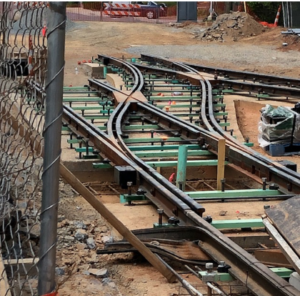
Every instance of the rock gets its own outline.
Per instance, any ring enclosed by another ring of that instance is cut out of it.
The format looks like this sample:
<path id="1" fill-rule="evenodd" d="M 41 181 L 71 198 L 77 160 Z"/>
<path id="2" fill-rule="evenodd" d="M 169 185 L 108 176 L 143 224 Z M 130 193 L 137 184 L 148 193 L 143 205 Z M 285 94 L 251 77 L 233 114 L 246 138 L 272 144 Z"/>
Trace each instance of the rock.
<path id="1" fill-rule="evenodd" d="M 98 278 L 104 278 L 108 277 L 108 270 L 106 268 L 98 269 L 92 269 L 94 268 L 88 270 L 88 272 L 92 275 L 96 276 Z"/>
<path id="2" fill-rule="evenodd" d="M 103 284 L 106 285 L 110 282 L 111 282 L 111 279 L 109 278 L 103 278 L 102 281 Z"/>
<path id="3" fill-rule="evenodd" d="M 88 236 L 85 230 L 83 229 L 78 229 L 76 233 L 75 234 L 75 238 L 79 241 L 83 241 L 87 239 L 88 237 Z"/>
<path id="4" fill-rule="evenodd" d="M 86 248 L 86 244 L 82 243 L 78 243 L 74 246 L 79 250 L 84 250 Z"/>
<path id="5" fill-rule="evenodd" d="M 77 229 L 87 229 L 87 226 L 81 221 L 74 221 L 74 224 Z"/>
<path id="6" fill-rule="evenodd" d="M 100 229 L 101 234 L 102 233 L 106 233 L 108 230 L 109 229 L 105 226 L 102 226 Z"/>
<path id="7" fill-rule="evenodd" d="M 116 284 L 109 278 L 105 278 L 102 280 L 102 284 L 105 285 L 107 285 L 112 288 L 114 289 L 116 288 Z"/>
<path id="8" fill-rule="evenodd" d="M 219 38 L 223 35 L 221 34 L 212 34 L 212 37 L 217 38 Z"/>
<path id="9" fill-rule="evenodd" d="M 168 25 L 169 26 L 175 26 L 175 24 L 170 22 Z"/>
<path id="10" fill-rule="evenodd" d="M 102 241 L 105 245 L 105 243 L 112 243 L 113 242 L 113 238 L 109 236 L 104 236 L 102 237 Z"/>
<path id="11" fill-rule="evenodd" d="M 77 254 L 81 257 L 84 258 L 86 258 L 88 255 L 89 250 L 85 249 L 83 250 L 78 250 Z"/>
<path id="12" fill-rule="evenodd" d="M 219 216 L 225 216 L 227 212 L 227 211 L 222 210 L 222 211 L 219 212 Z"/>
<path id="13" fill-rule="evenodd" d="M 65 216 L 63 215 L 58 215 L 58 222 L 63 222 L 61 221 L 65 220 Z"/>
<path id="14" fill-rule="evenodd" d="M 97 262 L 98 260 L 97 255 L 95 252 L 89 255 L 91 256 L 89 258 L 85 258 L 86 262 L 92 264 Z"/>
<path id="15" fill-rule="evenodd" d="M 65 241 L 71 242 L 75 240 L 75 238 L 71 236 L 65 236 L 64 238 L 64 242 Z"/>
<path id="16" fill-rule="evenodd" d="M 226 23 L 228 29 L 229 28 L 233 28 L 236 24 L 237 26 L 237 22 L 235 20 L 231 20 Z"/>
<path id="17" fill-rule="evenodd" d="M 67 258 L 63 258 L 62 260 L 64 265 L 71 265 L 75 262 L 71 259 Z"/>
<path id="18" fill-rule="evenodd" d="M 79 270 L 88 270 L 90 267 L 90 265 L 88 264 L 82 264 L 78 266 Z"/>
<path id="19" fill-rule="evenodd" d="M 95 242 L 93 238 L 88 238 L 86 243 L 89 249 L 94 249 L 96 247 Z"/>
<path id="20" fill-rule="evenodd" d="M 111 282 L 108 283 L 108 286 L 114 289 L 116 288 L 116 284 L 115 283 L 111 281 Z"/>
<path id="21" fill-rule="evenodd" d="M 89 271 L 86 271 L 86 270 L 81 273 L 84 275 L 90 275 Z"/>
<path id="22" fill-rule="evenodd" d="M 71 224 L 69 220 L 66 219 L 62 220 L 62 221 L 58 223 L 58 228 L 66 227 L 67 226 Z"/>
<path id="23" fill-rule="evenodd" d="M 56 266 L 55 271 L 56 275 L 64 275 L 65 274 L 65 270 L 63 268 L 57 267 Z"/>

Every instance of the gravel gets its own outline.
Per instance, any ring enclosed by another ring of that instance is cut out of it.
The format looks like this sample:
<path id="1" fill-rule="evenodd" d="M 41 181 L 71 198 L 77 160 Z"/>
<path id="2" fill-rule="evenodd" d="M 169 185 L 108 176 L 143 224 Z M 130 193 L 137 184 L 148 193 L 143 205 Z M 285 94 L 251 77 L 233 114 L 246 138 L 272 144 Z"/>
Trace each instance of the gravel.
<path id="1" fill-rule="evenodd" d="M 246 67 L 255 65 L 264 66 L 268 67 L 268 66 L 273 65 L 279 68 L 287 70 L 290 68 L 295 68 L 300 66 L 300 57 L 299 52 L 295 51 L 284 52 L 278 51 L 275 46 L 258 46 L 249 44 L 245 45 L 237 43 L 232 45 L 217 43 L 202 43 L 198 45 L 173 45 L 133 46 L 125 50 L 129 53 L 139 55 L 142 53 L 167 58 L 176 58 L 194 60 L 199 60 L 200 65 L 202 61 L 215 62 L 219 61 L 223 63 L 232 64 Z"/>

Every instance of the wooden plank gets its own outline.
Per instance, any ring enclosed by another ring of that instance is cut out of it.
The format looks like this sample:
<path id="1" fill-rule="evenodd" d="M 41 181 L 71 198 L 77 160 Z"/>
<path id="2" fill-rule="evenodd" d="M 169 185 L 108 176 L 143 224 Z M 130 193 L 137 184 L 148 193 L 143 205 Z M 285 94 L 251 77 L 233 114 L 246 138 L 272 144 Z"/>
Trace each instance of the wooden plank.
<path id="1" fill-rule="evenodd" d="M 300 274 L 300 260 L 298 255 L 297 255 L 286 241 L 268 219 L 264 214 L 263 220 L 264 226 L 265 224 L 266 229 L 272 238 L 277 244 L 287 259 L 297 272 Z"/>
<path id="2" fill-rule="evenodd" d="M 254 253 L 254 257 L 266 265 L 269 265 L 279 267 L 293 268 L 293 267 L 286 258 L 280 249 L 263 249 L 261 250 L 255 250 Z"/>
<path id="3" fill-rule="evenodd" d="M 218 158 L 217 177 L 217 190 L 221 190 L 222 186 L 221 180 L 224 179 L 225 169 L 225 152 L 226 142 L 224 138 L 220 138 L 218 141 Z"/>
<path id="4" fill-rule="evenodd" d="M 272 222 L 279 232 L 285 239 L 300 258 L 300 231 L 299 233 L 300 225 L 300 215 L 299 217 L 300 209 L 300 196 L 295 196 L 274 206 L 271 208 L 265 210 L 265 212 L 268 217 Z"/>
<path id="5" fill-rule="evenodd" d="M 17 272 L 21 275 L 25 275 L 34 276 L 38 274 L 37 268 L 32 268 L 33 266 L 38 264 L 39 258 L 21 258 L 19 259 L 15 259 L 3 260 L 3 264 L 6 265 L 10 265 L 11 269 L 12 267 L 13 272 Z"/>
<path id="6" fill-rule="evenodd" d="M 116 100 L 117 104 L 123 102 L 137 102 L 135 101 L 142 102 L 148 102 L 148 101 L 142 93 L 138 91 L 134 92 L 134 93 L 131 97 L 130 95 L 132 91 L 125 91 L 119 92 L 115 91 L 114 90 L 113 95 Z"/>
<path id="7" fill-rule="evenodd" d="M 93 193 L 92 193 L 60 162 L 60 173 L 62 177 L 96 209 L 114 228 L 144 256 L 160 273 L 166 277 L 169 282 L 174 282 L 175 278 L 173 274 L 156 256 L 152 251 L 148 248 L 112 213 L 108 210 L 102 202 L 95 197 Z"/>
<path id="8" fill-rule="evenodd" d="M 4 263 L 1 256 L 0 257 L 0 296 L 11 296 L 11 294 L 10 290 L 8 291 L 9 286 L 5 269 Z"/>

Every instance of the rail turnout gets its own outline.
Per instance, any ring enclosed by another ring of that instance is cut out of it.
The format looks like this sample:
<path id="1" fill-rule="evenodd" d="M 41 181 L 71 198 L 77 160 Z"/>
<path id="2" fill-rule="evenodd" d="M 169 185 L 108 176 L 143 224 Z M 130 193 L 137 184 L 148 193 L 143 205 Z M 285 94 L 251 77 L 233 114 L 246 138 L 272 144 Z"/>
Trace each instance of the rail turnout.
<path id="1" fill-rule="evenodd" d="M 300 96 L 300 81 L 295 79 L 206 67 L 199 65 L 181 63 L 143 54 L 140 59 L 125 60 L 106 56 L 100 54 L 93 60 L 103 66 L 105 73 L 110 72 L 108 83 L 98 79 L 89 79 L 88 84 L 80 88 L 64 88 L 63 128 L 69 131 L 70 137 L 67 143 L 79 153 L 80 157 L 94 159 L 93 167 L 100 170 L 112 168 L 118 177 L 119 185 L 128 189 L 128 194 L 122 195 L 123 201 L 129 203 L 142 200 L 148 200 L 158 208 L 160 215 L 165 214 L 169 219 L 167 224 L 160 222 L 152 229 L 133 232 L 139 237 L 161 239 L 183 239 L 196 242 L 198 247 L 207 255 L 209 259 L 195 260 L 200 264 L 213 261 L 215 267 L 226 262 L 223 270 L 242 283 L 255 295 L 299 295 L 298 291 L 271 269 L 251 255 L 248 250 L 219 230 L 213 218 L 205 215 L 205 203 L 210 202 L 227 202 L 246 199 L 259 200 L 289 199 L 300 194 L 300 175 L 278 162 L 274 162 L 252 149 L 249 141 L 241 142 L 236 139 L 229 122 L 224 99 L 224 94 L 243 95 L 258 99 L 296 102 Z M 257 222 L 263 228 L 262 222 Z M 252 186 L 246 185 L 251 181 Z"/>

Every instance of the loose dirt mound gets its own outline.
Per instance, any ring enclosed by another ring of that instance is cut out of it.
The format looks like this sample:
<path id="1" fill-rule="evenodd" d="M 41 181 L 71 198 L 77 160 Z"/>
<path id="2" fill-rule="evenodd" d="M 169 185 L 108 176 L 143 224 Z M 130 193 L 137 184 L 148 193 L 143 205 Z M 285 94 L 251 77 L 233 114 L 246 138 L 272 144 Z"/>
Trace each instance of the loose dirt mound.
<path id="1" fill-rule="evenodd" d="M 259 35 L 267 29 L 254 20 L 251 16 L 246 13 L 242 12 L 235 12 L 231 14 L 223 14 L 217 17 L 216 21 L 212 25 L 212 26 L 208 28 L 202 33 L 197 37 L 203 40 L 214 41 L 236 41 L 242 38 L 252 36 Z"/>

